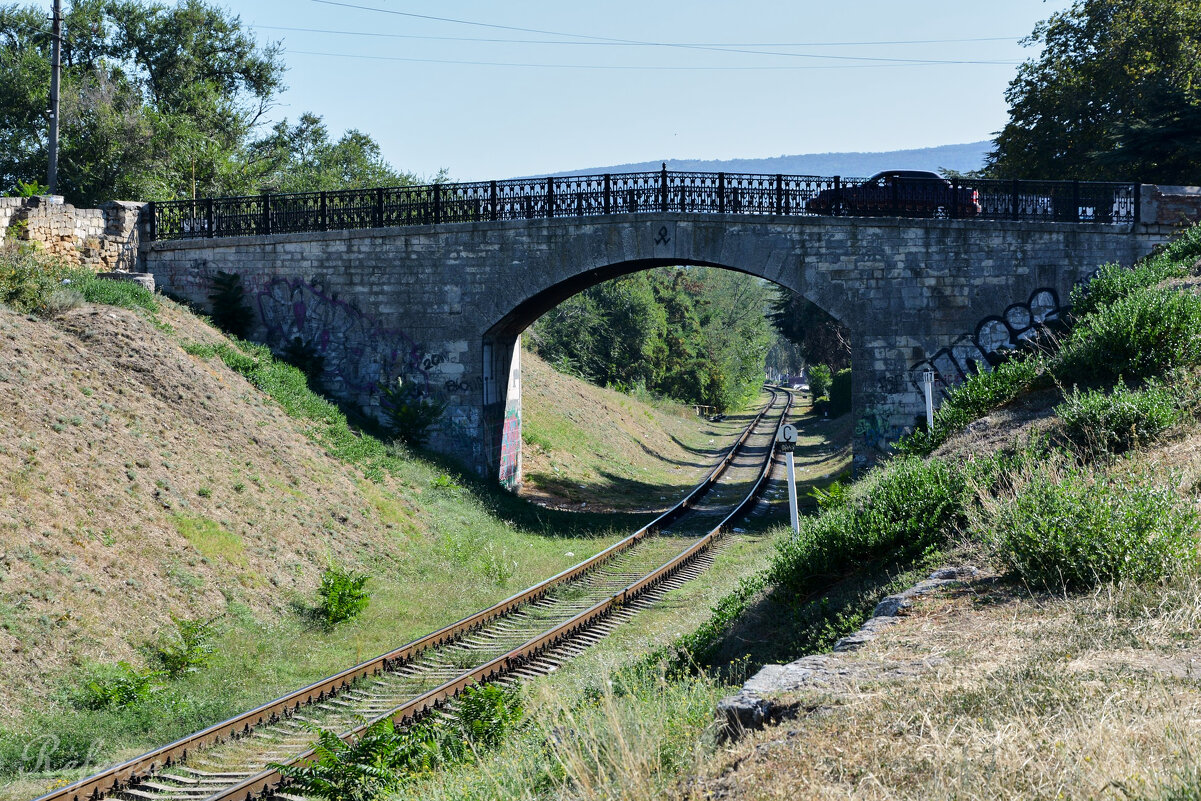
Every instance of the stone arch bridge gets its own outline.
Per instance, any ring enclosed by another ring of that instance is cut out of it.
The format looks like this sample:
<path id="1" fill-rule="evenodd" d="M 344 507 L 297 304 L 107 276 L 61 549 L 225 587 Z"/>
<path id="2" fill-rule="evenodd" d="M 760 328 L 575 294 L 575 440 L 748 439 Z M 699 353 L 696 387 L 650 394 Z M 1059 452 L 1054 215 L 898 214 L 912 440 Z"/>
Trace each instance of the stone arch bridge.
<path id="1" fill-rule="evenodd" d="M 455 187 L 437 189 L 432 222 L 427 194 L 424 218 L 388 219 L 397 207 L 379 201 L 362 227 L 321 230 L 342 224 L 331 211 L 338 197 L 312 194 L 303 220 L 280 213 L 281 196 L 236 200 L 259 204 L 239 217 L 223 213 L 214 200 L 152 206 L 141 249 L 142 264 L 162 289 L 205 305 L 217 271 L 239 274 L 258 318 L 253 338 L 280 349 L 298 337 L 325 356 L 325 384 L 336 396 L 370 410 L 379 408 L 379 384 L 402 379 L 448 402 L 446 410 L 428 445 L 510 485 L 520 482 L 521 393 L 518 342 L 521 332 L 547 310 L 589 286 L 631 272 L 663 265 L 705 265 L 749 273 L 801 294 L 842 322 L 851 330 L 856 460 L 863 461 L 907 430 L 924 411 L 914 371 L 933 367 L 949 385 L 1058 314 L 1073 285 L 1104 262 L 1130 263 L 1167 238 L 1169 227 L 1157 205 L 1168 203 L 1155 187 L 1120 189 L 1086 211 L 1075 188 L 1070 219 L 1040 214 L 1038 200 L 1019 207 L 1018 190 L 1003 186 L 1012 204 L 989 220 L 985 201 L 947 212 L 947 203 L 908 210 L 927 217 L 895 216 L 879 209 L 815 208 L 820 186 L 799 198 L 767 193 L 758 207 L 739 205 L 726 193 L 719 208 L 663 201 L 670 193 L 652 194 L 639 207 L 636 196 L 614 190 L 605 175 L 602 201 L 599 176 L 588 202 L 547 181 L 533 193 L 544 205 L 498 200 L 496 183 L 475 185 L 480 196 L 466 215 L 454 210 Z M 1120 219 L 1114 196 L 1137 203 Z"/>

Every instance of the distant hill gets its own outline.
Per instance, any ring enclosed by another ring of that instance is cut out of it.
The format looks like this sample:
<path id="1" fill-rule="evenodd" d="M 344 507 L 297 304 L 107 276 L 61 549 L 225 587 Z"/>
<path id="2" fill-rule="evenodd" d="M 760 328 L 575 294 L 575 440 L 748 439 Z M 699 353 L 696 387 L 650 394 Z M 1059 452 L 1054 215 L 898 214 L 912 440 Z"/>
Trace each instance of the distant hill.
<path id="1" fill-rule="evenodd" d="M 949 169 L 963 172 L 983 167 L 985 155 L 993 148 L 990 139 L 977 142 L 884 152 L 856 152 L 786 155 L 768 158 L 715 160 L 681 159 L 667 159 L 667 169 L 677 171 L 734 172 L 801 175 L 865 177 L 885 169 L 913 169 L 936 170 Z M 659 169 L 664 162 L 660 160 L 599 167 L 552 173 L 555 177 L 593 174 L 650 171 Z"/>

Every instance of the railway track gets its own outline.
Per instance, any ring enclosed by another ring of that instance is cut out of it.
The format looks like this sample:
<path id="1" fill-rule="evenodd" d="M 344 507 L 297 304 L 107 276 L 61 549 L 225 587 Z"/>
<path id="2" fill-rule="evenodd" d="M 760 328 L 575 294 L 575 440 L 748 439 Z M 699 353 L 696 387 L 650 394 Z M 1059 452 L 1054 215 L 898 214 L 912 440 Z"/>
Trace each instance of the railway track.
<path id="1" fill-rule="evenodd" d="M 287 799 L 279 773 L 267 765 L 297 763 L 311 756 L 312 726 L 343 732 L 343 740 L 355 736 L 379 718 L 411 721 L 442 708 L 464 689 L 481 682 L 522 680 L 551 672 L 670 589 L 697 575 L 711 562 L 713 545 L 731 524 L 751 510 L 767 480 L 774 451 L 775 432 L 791 407 L 791 394 L 773 389 L 771 398 L 708 475 L 689 495 L 654 521 L 587 560 L 508 599 L 406 645 L 178 741 L 41 796 L 37 801 L 80 801 L 110 798 L 131 801 L 243 801 L 269 793 Z"/>

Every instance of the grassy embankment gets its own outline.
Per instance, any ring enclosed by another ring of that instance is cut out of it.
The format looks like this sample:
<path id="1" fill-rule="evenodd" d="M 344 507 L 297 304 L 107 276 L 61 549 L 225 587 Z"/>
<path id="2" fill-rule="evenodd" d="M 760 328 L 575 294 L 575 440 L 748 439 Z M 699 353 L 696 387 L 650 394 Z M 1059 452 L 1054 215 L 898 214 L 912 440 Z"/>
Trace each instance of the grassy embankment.
<path id="1" fill-rule="evenodd" d="M 308 390 L 302 373 L 274 360 L 261 348 L 228 339 L 183 308 L 137 288 L 65 271 L 27 251 L 6 247 L 0 269 L 0 465 L 0 711 L 0 798 L 26 798 L 97 763 L 111 762 L 206 725 L 413 638 L 514 592 L 600 549 L 645 517 L 558 512 L 531 505 L 354 428 L 338 410 Z M 314 626 L 309 615 L 323 571 L 331 565 L 370 575 L 371 604 L 358 619 L 329 630 Z M 207 656 L 172 678 L 162 668 L 162 652 L 184 645 L 174 620 L 211 622 Z"/>
<path id="2" fill-rule="evenodd" d="M 523 352 L 523 485 L 522 496 L 556 507 L 597 511 L 654 511 L 666 509 L 700 480 L 746 422 L 739 414 L 715 423 L 696 415 L 694 407 L 602 388 L 557 371 L 534 353 Z"/>

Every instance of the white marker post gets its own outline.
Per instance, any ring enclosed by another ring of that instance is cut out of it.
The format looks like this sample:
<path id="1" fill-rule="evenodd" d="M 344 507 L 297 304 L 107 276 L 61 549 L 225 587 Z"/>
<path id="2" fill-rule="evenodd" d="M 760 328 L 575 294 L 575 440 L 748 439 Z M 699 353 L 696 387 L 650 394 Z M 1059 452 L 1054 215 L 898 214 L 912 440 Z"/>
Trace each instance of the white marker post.
<path id="1" fill-rule="evenodd" d="M 796 489 L 794 458 L 794 451 L 798 436 L 797 426 L 790 424 L 782 424 L 778 430 L 776 441 L 781 452 L 786 454 L 788 492 L 790 508 L 790 520 L 794 532 L 799 534 L 799 518 Z"/>
<path id="2" fill-rule="evenodd" d="M 924 393 L 926 412 L 927 428 L 928 432 L 933 430 L 933 387 L 935 375 L 933 371 L 927 370 L 922 373 L 922 384 Z"/>

